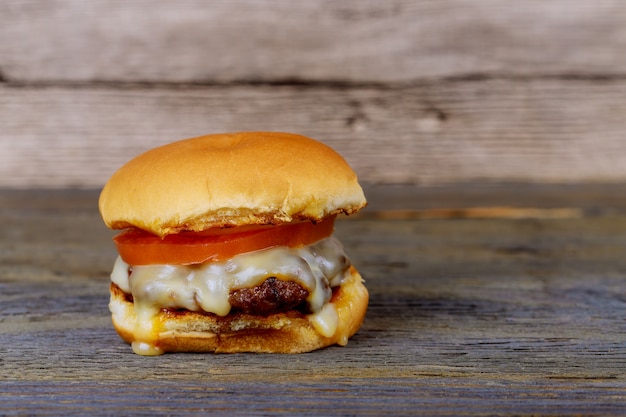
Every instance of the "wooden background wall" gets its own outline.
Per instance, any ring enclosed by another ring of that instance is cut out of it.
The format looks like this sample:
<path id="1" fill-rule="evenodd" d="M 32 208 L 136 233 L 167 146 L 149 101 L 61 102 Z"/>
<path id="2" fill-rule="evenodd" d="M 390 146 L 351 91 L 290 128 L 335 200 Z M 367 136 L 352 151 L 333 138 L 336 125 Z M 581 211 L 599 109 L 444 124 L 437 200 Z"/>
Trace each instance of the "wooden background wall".
<path id="1" fill-rule="evenodd" d="M 432 185 L 469 182 L 585 183 L 626 181 L 626 2 L 619 0 L 310 0 L 165 1 L 149 0 L 1 0 L 0 5 L 0 187 L 17 188 L 100 187 L 117 167 L 142 150 L 173 140 L 213 132 L 241 130 L 284 130 L 310 135 L 333 146 L 348 159 L 364 182 Z"/>

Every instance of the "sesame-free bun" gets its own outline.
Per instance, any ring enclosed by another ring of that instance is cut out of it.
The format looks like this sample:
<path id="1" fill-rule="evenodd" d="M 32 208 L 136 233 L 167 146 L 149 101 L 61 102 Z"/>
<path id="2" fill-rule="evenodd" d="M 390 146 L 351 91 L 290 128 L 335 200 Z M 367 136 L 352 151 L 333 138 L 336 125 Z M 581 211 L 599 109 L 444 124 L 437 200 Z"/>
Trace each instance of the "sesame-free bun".
<path id="1" fill-rule="evenodd" d="M 343 213 L 350 214 L 365 206 L 366 202 L 354 172 L 342 157 L 329 147 L 315 140 L 296 134 L 272 132 L 241 132 L 209 135 L 178 141 L 152 149 L 131 160 L 114 173 L 101 192 L 99 203 L 100 212 L 106 225 L 114 229 L 136 227 L 161 236 L 182 231 L 199 231 L 214 227 L 256 224 L 279 224 L 299 220 L 318 221 L 332 214 Z"/>
<path id="2" fill-rule="evenodd" d="M 224 317 L 185 310 L 161 310 L 154 319 L 160 329 L 149 343 L 159 348 L 159 353 L 172 352 L 208 352 L 225 353 L 246 352 L 269 353 L 301 353 L 311 351 L 335 344 L 345 345 L 350 337 L 356 333 L 363 321 L 367 307 L 369 295 L 360 275 L 355 268 L 351 267 L 349 275 L 334 293 L 330 301 L 336 308 L 338 319 L 337 330 L 333 336 L 327 337 L 318 334 L 306 315 L 295 311 L 275 314 L 265 317 L 242 314 L 228 315 Z M 138 320 L 133 303 L 116 284 L 111 284 L 110 308 L 114 326 L 121 338 L 130 343 L 137 341 Z"/>

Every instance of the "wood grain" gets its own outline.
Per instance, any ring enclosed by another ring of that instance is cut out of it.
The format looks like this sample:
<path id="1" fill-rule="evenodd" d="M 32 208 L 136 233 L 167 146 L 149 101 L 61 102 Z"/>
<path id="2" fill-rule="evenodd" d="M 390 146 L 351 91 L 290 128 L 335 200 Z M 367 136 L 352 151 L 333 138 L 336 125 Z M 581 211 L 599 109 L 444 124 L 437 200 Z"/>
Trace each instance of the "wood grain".
<path id="1" fill-rule="evenodd" d="M 410 183 L 427 185 L 466 182 L 543 182 L 547 183 L 618 182 L 626 180 L 626 145 L 623 116 L 626 112 L 626 82 L 618 80 L 548 79 L 527 80 L 497 79 L 418 84 L 402 87 L 236 86 L 153 86 L 13 87 L 0 85 L 0 158 L 0 187 L 99 187 L 123 163 L 144 150 L 170 141 L 212 132 L 247 130 L 283 130 L 309 135 L 330 144 L 347 159 L 364 183 Z"/>
<path id="2" fill-rule="evenodd" d="M 374 0 L 321 0 L 302 2 L 254 0 L 204 2 L 196 0 L 184 0 L 175 2 L 106 0 L 4 0 L 0 5 L 0 71 L 6 80 L 23 82 L 58 81 L 220 82 L 290 80 L 356 82 L 406 82 L 425 78 L 462 77 L 472 74 L 502 74 L 533 75 L 560 74 L 623 75 L 626 64 L 623 51 L 626 47 L 626 5 L 618 0 L 549 0 L 504 1 L 494 0 L 395 0 L 382 2 Z"/>
<path id="3" fill-rule="evenodd" d="M 266 414 L 345 415 L 415 414 L 448 415 L 470 414 L 485 415 L 620 415 L 626 407 L 626 369 L 624 273 L 626 269 L 626 218 L 622 215 L 599 215 L 573 219 L 465 219 L 385 221 L 364 218 L 339 222 L 337 232 L 352 259 L 365 276 L 372 298 L 364 326 L 345 348 L 335 347 L 304 355 L 169 355 L 153 358 L 135 356 L 112 330 L 107 309 L 107 278 L 115 254 L 109 237 L 96 212 L 96 192 L 62 191 L 4 191 L 0 195 L 0 305 L 0 414 L 112 415 L 139 413 L 188 415 L 200 413 L 250 415 Z"/>
<path id="4" fill-rule="evenodd" d="M 305 2 L 254 0 L 207 2 L 188 0 L 174 2 L 103 0 L 5 0 L 0 5 L 0 188 L 31 188 L 100 187 L 119 166 L 137 153 L 165 142 L 211 132 L 245 130 L 281 130 L 307 134 L 330 144 L 346 157 L 365 183 L 440 185 L 462 183 L 618 183 L 626 180 L 624 48 L 626 44 L 626 4 L 617 0 L 530 0 L 521 2 L 444 0 L 341 1 L 320 0 Z"/>

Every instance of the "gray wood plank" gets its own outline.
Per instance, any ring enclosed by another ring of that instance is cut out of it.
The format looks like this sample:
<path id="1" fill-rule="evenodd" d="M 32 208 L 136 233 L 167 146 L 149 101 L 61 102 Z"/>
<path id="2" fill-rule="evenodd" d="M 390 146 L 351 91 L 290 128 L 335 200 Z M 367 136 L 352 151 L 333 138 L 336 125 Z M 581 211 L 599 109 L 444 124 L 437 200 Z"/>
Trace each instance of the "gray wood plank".
<path id="1" fill-rule="evenodd" d="M 196 0 L 169 2 L 146 0 L 127 1 L 119 0 L 5 0 L 0 5 L 0 71 L 6 80 L 24 82 L 45 81 L 88 82 L 92 81 L 189 82 L 217 83 L 238 81 L 259 82 L 293 80 L 355 82 L 403 82 L 426 78 L 456 77 L 477 74 L 506 74 L 529 75 L 564 74 L 623 75 L 626 64 L 623 51 L 626 47 L 626 5 L 618 0 L 550 0 L 503 1 L 495 0 L 443 0 L 343 1 L 321 0 L 302 2 L 255 0 L 205 2 Z"/>
<path id="2" fill-rule="evenodd" d="M 166 142 L 207 133 L 246 130 L 281 130 L 309 135 L 331 145 L 347 159 L 363 182 L 434 185 L 464 182 L 538 182 L 549 183 L 620 182 L 626 180 L 626 142 L 623 116 L 626 112 L 626 83 L 622 80 L 562 79 L 488 79 L 468 81 L 422 83 L 401 87 L 355 87 L 343 88 L 289 85 L 283 86 L 144 86 L 20 87 L 0 86 L 0 187 L 99 187 L 122 164 L 140 152 Z"/>
<path id="3" fill-rule="evenodd" d="M 626 269 L 626 218 L 608 215 L 568 219 L 469 219 L 384 221 L 365 218 L 337 223 L 337 232 L 353 261 L 365 275 L 372 301 L 363 327 L 345 348 L 335 347 L 304 355 L 215 355 L 175 354 L 152 358 L 136 356 L 117 336 L 108 320 L 107 301 L 108 272 L 115 255 L 109 237 L 97 214 L 94 192 L 50 192 L 52 205 L 32 192 L 1 192 L 0 274 L 0 414 L 102 415 L 140 413 L 185 415 L 210 412 L 220 414 L 378 415 L 382 412 L 400 415 L 420 412 L 436 415 L 480 414 L 619 415 L 625 409 L 626 369 L 624 273 Z"/>
<path id="4" fill-rule="evenodd" d="M 208 414 L 221 416 L 232 415 L 301 415 L 305 416 L 334 415 L 352 416 L 356 415 L 377 416 L 387 413 L 400 416 L 409 415 L 455 416 L 462 415 L 518 416 L 553 415 L 620 416 L 623 410 L 622 387 L 593 380 L 585 381 L 551 380 L 544 382 L 500 382 L 492 385 L 487 381 L 479 379 L 469 381 L 459 377 L 455 389 L 450 389 L 449 380 L 432 376 L 401 380 L 376 379 L 365 381 L 351 379 L 333 382 L 332 386 L 318 382 L 311 383 L 266 381 L 247 383 L 244 388 L 237 384 L 219 381 L 219 377 L 206 377 L 207 381 L 199 387 L 185 382 L 181 375 L 181 381 L 132 381 L 122 384 L 105 381 L 98 383 L 73 383 L 65 381 L 46 381 L 35 384 L 16 382 L 2 384 L 0 411 L 8 415 L 32 414 L 43 415 L 187 415 Z"/>

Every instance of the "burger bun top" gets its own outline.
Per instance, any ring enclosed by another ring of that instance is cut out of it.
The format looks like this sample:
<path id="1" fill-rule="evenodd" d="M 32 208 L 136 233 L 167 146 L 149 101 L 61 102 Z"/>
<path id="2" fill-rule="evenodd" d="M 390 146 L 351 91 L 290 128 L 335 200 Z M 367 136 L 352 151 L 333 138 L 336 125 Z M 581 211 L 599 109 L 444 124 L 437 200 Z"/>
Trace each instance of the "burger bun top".
<path id="1" fill-rule="evenodd" d="M 328 216 L 340 213 L 352 214 L 367 204 L 354 172 L 343 158 L 331 148 L 313 139 L 296 134 L 272 132 L 240 132 L 208 135 L 175 142 L 152 149 L 132 159 L 111 176 L 100 194 L 99 209 L 106 226 L 115 229 L 136 227 L 160 236 L 187 231 L 201 231 L 211 228 L 249 225 L 280 224 L 303 220 L 319 221 Z"/>

